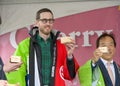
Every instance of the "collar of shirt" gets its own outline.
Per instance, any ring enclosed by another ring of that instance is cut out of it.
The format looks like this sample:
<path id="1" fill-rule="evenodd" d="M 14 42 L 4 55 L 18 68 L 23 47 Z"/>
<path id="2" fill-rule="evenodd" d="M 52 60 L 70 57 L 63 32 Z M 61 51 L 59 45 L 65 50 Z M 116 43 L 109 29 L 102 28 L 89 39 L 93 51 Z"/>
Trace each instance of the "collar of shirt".
<path id="1" fill-rule="evenodd" d="M 107 65 L 108 61 L 102 58 L 100 58 L 107 69 Z M 110 61 L 111 67 L 113 64 L 113 60 Z"/>
<path id="2" fill-rule="evenodd" d="M 110 63 L 111 63 L 110 66 L 113 73 L 114 78 L 115 80 L 115 71 L 113 63 L 113 59 Z M 104 58 L 100 58 L 105 66 L 107 70 L 107 65 L 108 61 L 103 59 Z"/>
<path id="3" fill-rule="evenodd" d="M 38 32 L 36 38 L 38 40 L 44 41 L 42 40 L 44 40 L 39 34 Z M 49 41 L 52 40 L 51 36 L 45 41 Z"/>

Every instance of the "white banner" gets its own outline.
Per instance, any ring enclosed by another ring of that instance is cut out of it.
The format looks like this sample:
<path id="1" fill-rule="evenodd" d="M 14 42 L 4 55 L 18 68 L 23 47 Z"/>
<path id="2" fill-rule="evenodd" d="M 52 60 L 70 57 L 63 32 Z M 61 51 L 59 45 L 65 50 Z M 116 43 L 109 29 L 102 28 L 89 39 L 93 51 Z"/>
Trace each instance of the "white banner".
<path id="1" fill-rule="evenodd" d="M 0 5 L 0 15 L 2 20 L 2 24 L 0 26 L 0 35 L 8 32 L 13 31 L 19 28 L 33 24 L 35 20 L 35 15 L 37 11 L 41 8 L 46 8 L 46 7 L 51 9 L 53 12 L 55 16 L 55 18 L 58 18 L 74 14 L 78 13 L 92 10 L 106 7 L 118 5 L 120 4 L 120 1 L 85 1 L 83 2 L 69 2 L 53 3 L 41 3 L 31 4 L 33 3 L 29 4 L 12 4 L 4 5 Z"/>

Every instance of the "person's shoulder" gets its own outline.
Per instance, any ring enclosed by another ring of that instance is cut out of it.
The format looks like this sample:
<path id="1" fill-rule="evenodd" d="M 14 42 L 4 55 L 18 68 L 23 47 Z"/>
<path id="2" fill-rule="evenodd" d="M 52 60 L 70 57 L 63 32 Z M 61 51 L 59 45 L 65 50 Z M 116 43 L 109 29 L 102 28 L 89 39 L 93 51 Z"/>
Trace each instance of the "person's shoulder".
<path id="1" fill-rule="evenodd" d="M 92 59 L 88 60 L 82 65 L 79 67 L 82 68 L 83 67 L 87 69 L 89 67 L 91 67 L 91 60 Z"/>
<path id="2" fill-rule="evenodd" d="M 29 37 L 25 39 L 20 42 L 20 44 L 24 43 L 29 42 L 30 38 Z"/>
<path id="3" fill-rule="evenodd" d="M 61 43 L 60 39 L 57 39 L 56 42 L 58 46 L 65 46 L 65 45 Z"/>
<path id="4" fill-rule="evenodd" d="M 120 64 L 116 63 L 117 67 L 119 70 L 120 72 Z"/>
<path id="5" fill-rule="evenodd" d="M 15 52 L 15 53 L 18 52 L 20 51 L 18 50 L 24 50 L 24 52 L 28 52 L 29 47 L 30 43 L 29 40 L 30 42 L 30 38 L 27 38 L 25 39 L 20 42 L 19 43 Z"/>
<path id="6" fill-rule="evenodd" d="M 61 43 L 60 40 L 61 39 L 57 39 L 56 41 L 57 43 Z"/>
<path id="7" fill-rule="evenodd" d="M 29 45 L 30 38 L 29 37 L 25 39 L 20 42 L 19 41 L 19 46 L 20 46 L 23 45 L 21 46 L 25 45 Z"/>

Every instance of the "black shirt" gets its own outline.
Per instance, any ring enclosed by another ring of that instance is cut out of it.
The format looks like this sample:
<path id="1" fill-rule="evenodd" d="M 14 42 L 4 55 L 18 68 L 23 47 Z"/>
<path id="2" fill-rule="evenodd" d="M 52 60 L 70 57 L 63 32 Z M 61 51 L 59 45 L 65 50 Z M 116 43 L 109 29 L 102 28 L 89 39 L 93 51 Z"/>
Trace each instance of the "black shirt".
<path id="1" fill-rule="evenodd" d="M 6 80 L 6 78 L 5 74 L 3 70 L 3 65 L 4 65 L 2 60 L 0 56 L 0 80 Z"/>

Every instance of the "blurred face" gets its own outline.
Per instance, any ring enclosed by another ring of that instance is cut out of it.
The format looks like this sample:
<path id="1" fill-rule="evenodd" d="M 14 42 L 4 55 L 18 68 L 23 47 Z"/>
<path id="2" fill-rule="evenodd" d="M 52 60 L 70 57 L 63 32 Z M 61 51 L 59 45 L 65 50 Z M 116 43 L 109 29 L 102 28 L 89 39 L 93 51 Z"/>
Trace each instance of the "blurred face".
<path id="1" fill-rule="evenodd" d="M 42 34 L 45 35 L 49 35 L 53 27 L 54 19 L 53 20 L 53 15 L 49 12 L 44 12 L 40 14 L 40 19 L 36 21 L 36 23 L 39 29 L 39 31 L 42 36 Z"/>
<path id="2" fill-rule="evenodd" d="M 102 57 L 104 59 L 110 61 L 112 60 L 115 53 L 115 47 L 114 42 L 112 38 L 108 36 L 105 37 L 101 39 L 100 38 L 99 47 L 107 47 L 108 49 L 108 53 L 104 53 Z"/>

